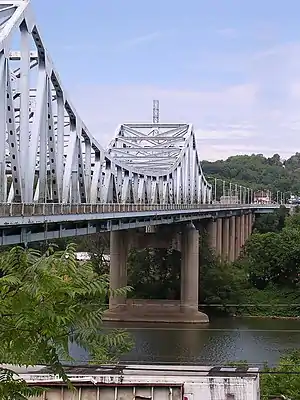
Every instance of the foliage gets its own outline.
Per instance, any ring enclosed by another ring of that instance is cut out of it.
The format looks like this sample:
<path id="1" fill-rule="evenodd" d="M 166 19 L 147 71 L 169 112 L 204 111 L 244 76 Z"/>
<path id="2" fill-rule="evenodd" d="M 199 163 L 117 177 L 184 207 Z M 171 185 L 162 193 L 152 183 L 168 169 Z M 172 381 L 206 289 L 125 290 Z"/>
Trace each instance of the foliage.
<path id="1" fill-rule="evenodd" d="M 279 365 L 273 368 L 265 367 L 260 376 L 261 398 L 266 399 L 277 396 L 283 395 L 290 399 L 295 400 L 300 400 L 300 351 L 296 350 L 289 354 L 282 357 L 279 363 Z"/>
<path id="2" fill-rule="evenodd" d="M 32 387 L 28 387 L 25 381 L 20 378 L 16 378 L 11 370 L 4 368 L 0 367 L 0 399 L 15 400 L 26 400 L 28 397 L 41 395 L 44 391 L 44 389 L 39 387 L 40 388 Z"/>
<path id="3" fill-rule="evenodd" d="M 135 288 L 133 294 L 136 298 L 159 299 L 165 298 L 166 299 L 175 300 L 180 298 L 180 253 L 171 249 L 146 249 L 141 251 L 135 250 L 131 250 L 128 260 L 128 283 Z"/>
<path id="4" fill-rule="evenodd" d="M 102 325 L 102 317 L 105 309 L 106 297 L 111 294 L 107 275 L 98 276 L 93 270 L 91 263 L 80 263 L 76 262 L 75 246 L 71 244 L 63 251 L 55 251 L 51 247 L 44 253 L 34 249 L 27 250 L 20 247 L 14 247 L 10 251 L 0 254 L 0 269 L 4 275 L 0 278 L 0 314 L 1 318 L 0 335 L 0 355 L 1 363 L 9 364 L 26 365 L 46 364 L 57 374 L 67 381 L 61 361 L 73 361 L 69 352 L 69 343 L 75 343 L 88 352 L 93 362 L 102 363 L 117 360 L 120 354 L 129 350 L 131 346 L 130 338 L 125 331 L 118 331 L 104 332 Z M 2 379 L 0 383 L 0 390 L 5 391 L 10 384 L 18 389 L 19 381 L 15 386 L 2 373 Z M 123 294 L 131 288 L 127 287 L 113 291 L 111 295 L 118 295 Z"/>
<path id="5" fill-rule="evenodd" d="M 300 230 L 294 229 L 289 229 L 285 228 L 279 233 L 252 234 L 245 247 L 245 253 L 248 263 L 248 270 L 250 279 L 254 286 L 261 289 L 267 286 L 269 282 L 293 288 L 298 287 L 300 274 Z"/>
<path id="6" fill-rule="evenodd" d="M 236 314 L 247 316 L 255 316 L 266 317 L 270 316 L 283 317 L 298 317 L 300 314 L 300 306 L 296 306 L 296 304 L 300 304 L 300 293 L 296 290 L 277 285 L 269 284 L 262 290 L 251 286 L 240 292 L 240 304 L 236 310 Z"/>
<path id="7" fill-rule="evenodd" d="M 283 206 L 271 213 L 263 214 L 259 215 L 256 219 L 253 228 L 254 232 L 262 233 L 273 232 L 280 232 L 283 228 L 285 225 L 285 221 L 288 215 L 289 210 Z"/>
<path id="8" fill-rule="evenodd" d="M 101 234 L 92 234 L 94 235 L 89 235 L 77 238 L 76 237 L 77 247 L 77 251 L 88 252 L 90 256 L 90 261 L 92 265 L 95 272 L 99 275 L 108 274 L 109 272 L 109 264 L 105 258 L 105 251 L 109 249 L 109 241 L 105 235 Z"/>
<path id="9" fill-rule="evenodd" d="M 202 235 L 200 245 L 200 263 L 201 267 L 200 282 L 200 303 L 207 305 L 207 313 L 226 312 L 232 314 L 236 312 L 236 307 L 228 306 L 228 304 L 236 304 L 240 302 L 241 294 L 248 284 L 245 271 L 240 264 L 225 262 L 216 256 L 213 250 L 208 247 L 206 235 Z M 214 305 L 212 310 L 211 305 Z"/>
<path id="10" fill-rule="evenodd" d="M 286 160 L 281 160 L 279 155 L 275 153 L 272 157 L 266 158 L 262 154 L 242 155 L 232 156 L 225 160 L 219 160 L 214 162 L 202 161 L 203 171 L 207 177 L 214 177 L 228 181 L 231 181 L 239 185 L 249 187 L 255 190 L 271 190 L 275 200 L 277 191 L 284 192 L 288 198 L 290 193 L 296 194 L 300 194 L 300 153 L 296 153 L 295 155 Z M 219 186 L 217 192 L 220 192 L 221 188 Z"/>

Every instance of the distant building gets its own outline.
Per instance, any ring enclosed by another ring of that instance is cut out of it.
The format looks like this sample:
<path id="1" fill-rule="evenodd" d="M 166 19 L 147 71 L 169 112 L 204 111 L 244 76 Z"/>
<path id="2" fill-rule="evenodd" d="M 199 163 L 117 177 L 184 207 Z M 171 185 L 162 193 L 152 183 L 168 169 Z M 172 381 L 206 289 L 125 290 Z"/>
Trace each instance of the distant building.
<path id="1" fill-rule="evenodd" d="M 259 191 L 254 193 L 254 203 L 257 204 L 267 204 L 271 203 L 270 192 L 268 191 Z"/>
<path id="2" fill-rule="evenodd" d="M 91 258 L 91 254 L 88 252 L 77 252 L 76 254 L 76 258 L 77 260 L 82 262 L 89 261 Z M 110 260 L 110 256 L 108 255 L 103 254 L 103 260 L 109 262 Z"/>
<path id="3" fill-rule="evenodd" d="M 239 199 L 238 196 L 231 195 L 233 196 L 221 196 L 220 199 L 220 204 L 237 204 L 239 203 Z"/>

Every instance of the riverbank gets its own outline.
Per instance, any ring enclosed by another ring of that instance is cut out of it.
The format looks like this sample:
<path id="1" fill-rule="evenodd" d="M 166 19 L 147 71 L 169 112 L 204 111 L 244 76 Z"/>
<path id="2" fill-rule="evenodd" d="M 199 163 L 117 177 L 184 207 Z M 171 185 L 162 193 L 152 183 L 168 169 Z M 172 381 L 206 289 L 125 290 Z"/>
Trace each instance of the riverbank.
<path id="1" fill-rule="evenodd" d="M 300 322 L 300 316 L 295 317 L 289 316 L 283 316 L 265 315 L 239 315 L 235 316 L 231 316 L 234 318 L 245 318 L 262 319 L 266 319 L 283 320 L 299 320 Z"/>

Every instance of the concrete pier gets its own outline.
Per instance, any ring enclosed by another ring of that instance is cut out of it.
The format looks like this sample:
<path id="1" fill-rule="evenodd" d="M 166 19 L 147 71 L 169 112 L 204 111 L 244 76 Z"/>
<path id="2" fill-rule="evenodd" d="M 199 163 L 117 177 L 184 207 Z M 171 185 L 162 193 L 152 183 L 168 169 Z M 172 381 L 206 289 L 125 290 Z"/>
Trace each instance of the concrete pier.
<path id="1" fill-rule="evenodd" d="M 176 322 L 187 323 L 209 323 L 208 315 L 198 311 L 199 285 L 199 232 L 192 223 L 182 226 L 180 249 L 181 247 L 181 297 L 180 301 L 157 300 L 127 300 L 122 296 L 116 296 L 110 298 L 109 310 L 104 314 L 104 320 L 109 321 L 114 321 L 135 322 L 139 321 L 148 322 L 165 322 L 172 323 Z M 129 245 L 129 231 L 117 231 L 110 234 L 110 283 L 112 289 L 123 287 L 127 285 L 127 271 L 126 264 Z M 147 239 L 145 235 L 144 244 Z"/>
<path id="2" fill-rule="evenodd" d="M 222 229 L 222 259 L 226 261 L 227 260 L 229 259 L 229 249 L 230 231 L 230 222 L 229 218 L 223 218 Z"/>
<path id="3" fill-rule="evenodd" d="M 236 218 L 237 217 L 233 216 L 231 218 L 230 216 L 229 235 L 230 239 L 229 240 L 229 259 L 231 262 L 235 261 L 236 257 Z"/>
<path id="4" fill-rule="evenodd" d="M 127 235 L 128 237 L 128 232 L 124 231 L 112 231 L 110 234 L 110 285 L 113 290 L 127 286 L 127 266 L 128 244 Z M 115 308 L 124 307 L 126 302 L 126 296 L 111 296 L 109 300 L 109 309 L 111 310 Z"/>

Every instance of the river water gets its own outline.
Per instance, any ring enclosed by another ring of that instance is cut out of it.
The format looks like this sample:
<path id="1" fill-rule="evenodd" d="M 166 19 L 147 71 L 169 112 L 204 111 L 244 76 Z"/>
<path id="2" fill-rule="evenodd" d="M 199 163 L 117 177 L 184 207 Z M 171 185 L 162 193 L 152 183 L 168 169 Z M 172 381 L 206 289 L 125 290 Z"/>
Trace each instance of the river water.
<path id="1" fill-rule="evenodd" d="M 261 366 L 266 361 L 271 365 L 275 365 L 282 354 L 291 349 L 300 348 L 300 321 L 290 320 L 260 319 L 252 318 L 220 318 L 211 321 L 209 325 L 205 326 L 181 324 L 141 324 L 108 323 L 108 327 L 127 328 L 135 340 L 135 347 L 130 353 L 123 356 L 123 361 L 133 362 L 178 363 L 198 363 L 204 365 L 223 365 L 229 362 L 247 360 L 250 365 Z M 83 352 L 77 349 L 73 349 L 73 354 L 77 360 L 85 358 Z"/>

